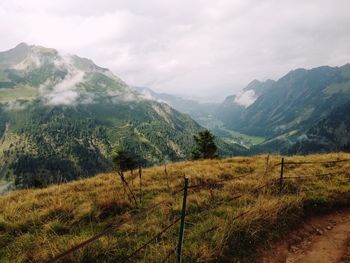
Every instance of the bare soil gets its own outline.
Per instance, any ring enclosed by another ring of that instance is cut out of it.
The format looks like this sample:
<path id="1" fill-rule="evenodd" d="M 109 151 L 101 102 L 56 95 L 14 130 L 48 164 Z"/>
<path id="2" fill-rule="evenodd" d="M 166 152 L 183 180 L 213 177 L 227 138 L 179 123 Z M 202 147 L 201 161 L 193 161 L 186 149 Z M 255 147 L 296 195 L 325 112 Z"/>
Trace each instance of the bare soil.
<path id="1" fill-rule="evenodd" d="M 273 247 L 267 251 L 260 252 L 256 261 L 266 263 L 329 263 L 350 262 L 350 209 L 336 211 L 326 215 L 312 217 L 306 220 L 302 226 L 288 234 L 284 239 L 271 246 Z"/>

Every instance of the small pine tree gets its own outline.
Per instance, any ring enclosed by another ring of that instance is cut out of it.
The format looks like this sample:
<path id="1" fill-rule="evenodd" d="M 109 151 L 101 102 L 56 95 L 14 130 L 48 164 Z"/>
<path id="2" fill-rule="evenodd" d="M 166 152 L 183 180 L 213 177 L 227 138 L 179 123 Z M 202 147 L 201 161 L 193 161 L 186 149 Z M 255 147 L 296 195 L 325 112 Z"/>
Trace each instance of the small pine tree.
<path id="1" fill-rule="evenodd" d="M 129 152 L 122 150 L 118 150 L 115 155 L 114 155 L 112 160 L 117 171 L 122 173 L 128 170 L 132 170 L 136 168 L 138 165 L 135 157 L 130 154 Z"/>
<path id="2" fill-rule="evenodd" d="M 119 175 L 123 185 L 124 185 L 129 192 L 131 194 L 132 198 L 127 194 L 129 198 L 130 202 L 132 202 L 131 200 L 133 199 L 136 206 L 138 206 L 138 205 L 135 194 L 134 193 L 130 187 L 124 175 L 125 171 L 129 170 L 133 171 L 138 166 L 137 162 L 132 154 L 126 151 L 122 150 L 118 150 L 115 155 L 114 155 L 112 160 L 114 164 L 116 170 Z"/>
<path id="3" fill-rule="evenodd" d="M 196 160 L 197 159 L 212 159 L 217 157 L 216 153 L 217 149 L 217 147 L 214 141 L 215 137 L 210 131 L 206 129 L 206 130 L 199 132 L 198 135 L 194 135 L 194 138 L 196 145 L 195 149 L 192 152 L 192 159 Z"/>

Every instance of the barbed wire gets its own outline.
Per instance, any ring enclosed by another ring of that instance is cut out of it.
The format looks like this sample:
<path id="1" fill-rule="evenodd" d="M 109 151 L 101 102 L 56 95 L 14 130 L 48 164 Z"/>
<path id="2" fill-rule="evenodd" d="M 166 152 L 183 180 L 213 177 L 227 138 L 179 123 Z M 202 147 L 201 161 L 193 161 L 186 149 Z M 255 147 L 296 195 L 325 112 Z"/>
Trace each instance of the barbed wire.
<path id="1" fill-rule="evenodd" d="M 319 174 L 313 175 L 297 176 L 291 176 L 283 177 L 283 179 L 307 179 L 312 178 L 327 177 L 334 175 L 337 175 L 334 173 L 327 173 L 325 174 Z"/>
<path id="2" fill-rule="evenodd" d="M 223 184 L 224 183 L 232 181 L 238 179 L 244 178 L 253 174 L 250 173 L 245 175 L 239 176 L 235 176 L 227 179 L 217 180 L 209 180 L 208 182 L 202 183 L 196 185 L 192 185 L 188 186 L 188 189 L 205 188 L 217 188 Z"/>
<path id="3" fill-rule="evenodd" d="M 131 216 L 131 218 L 124 220 L 116 224 L 110 226 L 104 230 L 81 243 L 69 249 L 45 262 L 47 263 L 53 263 L 86 246 L 104 236 L 118 229 L 124 225 L 145 216 L 153 211 L 160 206 L 169 202 L 168 200 L 163 200 L 146 209 L 145 210 Z M 188 189 L 195 189 L 218 188 L 219 185 L 237 179 L 243 178 L 253 174 L 250 173 L 248 174 L 214 181 L 212 180 L 208 182 L 195 185 L 188 186 Z M 177 217 L 177 219 L 154 236 L 143 245 L 131 253 L 126 259 L 127 261 L 171 228 L 181 219 Z M 247 193 L 242 193 L 221 201 L 210 207 L 203 209 L 200 213 L 209 211 L 216 208 L 221 205 L 243 197 Z M 350 159 L 345 159 L 341 160 L 312 162 L 284 162 L 284 165 L 289 165 L 293 164 L 297 165 L 310 164 L 337 163 L 350 161 Z M 327 176 L 333 175 L 332 173 L 323 174 L 310 176 L 293 176 L 283 177 L 283 180 L 294 179 L 304 179 Z M 278 178 L 271 180 L 264 184 L 248 191 L 254 193 L 268 186 L 277 182 Z M 167 194 L 174 196 L 182 192 L 185 188 L 181 188 L 173 189 L 173 191 Z M 166 262 L 175 251 L 171 250 L 162 262 Z M 247 214 L 252 211 L 247 211 L 235 217 L 231 220 L 235 220 Z M 282 165 L 279 163 L 273 166 Z"/>
<path id="4" fill-rule="evenodd" d="M 181 218 L 179 217 L 170 224 L 164 228 L 150 239 L 140 247 L 134 251 L 127 257 L 125 261 L 128 261 L 140 251 L 150 244 L 155 240 L 161 236 L 171 228 L 178 222 L 179 222 Z"/>
<path id="5" fill-rule="evenodd" d="M 47 263 L 52 263 L 56 262 L 61 259 L 78 250 L 97 240 L 102 237 L 118 229 L 124 225 L 140 218 L 155 210 L 155 209 L 164 204 L 167 203 L 167 200 L 162 200 L 164 201 L 159 202 L 143 211 L 133 215 L 131 218 L 124 220 L 116 224 L 110 226 L 101 232 L 95 235 L 81 243 L 63 252 L 49 260 L 45 262 Z"/>
<path id="6" fill-rule="evenodd" d="M 297 165 L 314 164 L 326 164 L 337 163 L 346 162 L 350 162 L 350 159 L 341 159 L 343 160 L 339 160 L 323 161 L 313 161 L 297 162 L 285 162 L 282 164 L 286 165 Z M 276 164 L 275 163 L 274 167 L 276 166 L 280 166 L 282 163 L 281 162 Z"/>

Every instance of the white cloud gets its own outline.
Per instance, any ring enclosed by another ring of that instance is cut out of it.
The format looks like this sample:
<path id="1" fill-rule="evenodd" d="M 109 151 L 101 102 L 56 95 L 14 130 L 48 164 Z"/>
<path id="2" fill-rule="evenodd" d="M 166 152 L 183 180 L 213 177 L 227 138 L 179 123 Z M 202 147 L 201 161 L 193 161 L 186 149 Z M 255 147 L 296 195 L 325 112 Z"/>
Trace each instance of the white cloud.
<path id="1" fill-rule="evenodd" d="M 80 94 L 77 85 L 83 81 L 84 76 L 84 72 L 80 71 L 74 72 L 69 72 L 64 79 L 57 84 L 53 88 L 41 87 L 41 95 L 46 99 L 48 104 L 53 105 L 67 105 L 72 104 L 79 98 Z"/>
<path id="2" fill-rule="evenodd" d="M 247 107 L 254 103 L 257 98 L 254 91 L 252 90 L 247 90 L 249 91 L 241 92 L 237 95 L 235 97 L 234 101 L 240 105 Z"/>
<path id="3" fill-rule="evenodd" d="M 70 105 L 76 102 L 79 98 L 81 94 L 80 94 L 78 85 L 84 80 L 85 72 L 76 69 L 73 65 L 69 56 L 65 56 L 54 61 L 57 66 L 61 66 L 64 69 L 68 71 L 64 79 L 60 80 L 51 87 L 51 83 L 46 83 L 41 85 L 40 90 L 41 96 L 45 99 L 47 104 L 54 105 Z"/>
<path id="4" fill-rule="evenodd" d="M 334 66 L 350 62 L 350 17 L 347 12 L 350 8 L 350 1 L 346 0 L 265 0 L 195 0 L 191 1 L 179 0 L 153 0 L 143 1 L 131 0 L 127 1 L 115 0 L 31 0 L 2 0 L 0 4 L 0 31 L 1 37 L 0 50 L 6 50 L 23 41 L 30 43 L 51 47 L 90 58 L 102 66 L 107 67 L 131 85 L 149 86 L 158 90 L 212 97 L 225 93 L 234 93 L 253 79 L 277 78 L 294 68 L 301 67 L 313 67 L 326 64 Z"/>

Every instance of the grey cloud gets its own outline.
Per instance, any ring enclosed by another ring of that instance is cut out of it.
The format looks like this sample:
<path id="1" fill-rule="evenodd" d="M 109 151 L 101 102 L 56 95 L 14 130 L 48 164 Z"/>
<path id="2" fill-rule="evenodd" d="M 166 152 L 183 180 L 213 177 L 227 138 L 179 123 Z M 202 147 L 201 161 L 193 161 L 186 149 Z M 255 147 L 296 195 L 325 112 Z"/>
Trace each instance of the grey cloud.
<path id="1" fill-rule="evenodd" d="M 247 83 L 254 79 L 278 78 L 292 69 L 300 67 L 308 68 L 328 64 L 334 66 L 350 62 L 350 17 L 347 12 L 350 8 L 350 1 L 346 0 L 220 0 L 216 1 L 204 0 L 160 0 L 138 1 L 93 0 L 87 1 L 47 0 L 3 0 L 0 4 L 0 31 L 2 38 L 0 49 L 5 50 L 22 41 L 52 47 L 93 59 L 97 64 L 107 67 L 131 85 L 146 86 L 162 91 L 212 97 L 236 93 Z"/>

